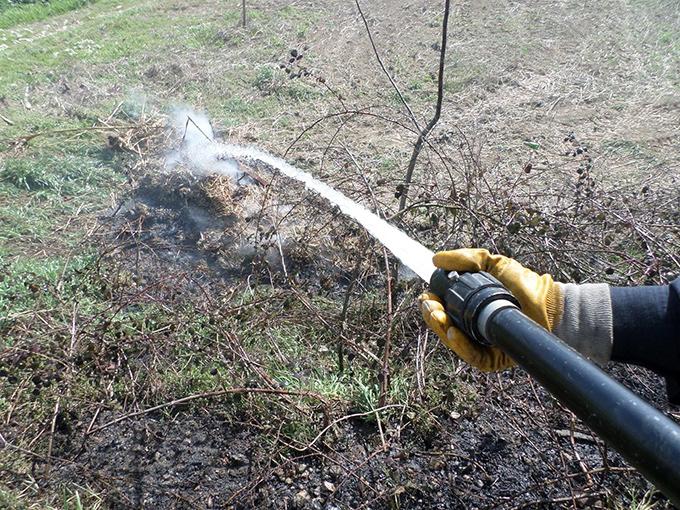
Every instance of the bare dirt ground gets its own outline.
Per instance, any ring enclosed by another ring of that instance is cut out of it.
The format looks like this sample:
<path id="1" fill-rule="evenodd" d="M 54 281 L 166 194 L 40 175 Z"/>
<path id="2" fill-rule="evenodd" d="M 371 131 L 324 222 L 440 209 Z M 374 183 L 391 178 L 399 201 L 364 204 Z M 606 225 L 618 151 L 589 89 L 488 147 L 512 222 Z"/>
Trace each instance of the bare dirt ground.
<path id="1" fill-rule="evenodd" d="M 100 2 L 51 19 L 2 31 L 0 58 L 14 63 L 0 81 L 0 113 L 16 123 L 4 125 L 2 162 L 8 168 L 43 153 L 58 163 L 87 154 L 110 165 L 121 182 L 99 185 L 104 197 L 57 196 L 58 208 L 83 201 L 80 208 L 46 210 L 58 223 L 43 230 L 0 235 L 7 290 L 0 285 L 0 334 L 6 337 L 0 359 L 3 382 L 0 466 L 0 504 L 12 508 L 96 508 L 640 508 L 670 508 L 670 503 L 519 369 L 487 376 L 465 366 L 424 330 L 414 302 L 423 285 L 408 278 L 366 234 L 323 201 L 263 167 L 251 168 L 264 182 L 240 187 L 221 177 L 165 172 L 164 157 L 176 142 L 163 127 L 176 104 L 207 112 L 220 139 L 256 145 L 286 158 L 388 218 L 396 212 L 400 184 L 416 135 L 411 117 L 380 69 L 354 2 L 264 0 L 248 4 L 248 27 L 238 27 L 239 10 L 222 2 L 166 2 Z M 680 236 L 680 45 L 680 3 L 672 1 L 608 1 L 591 4 L 507 1 L 454 3 L 450 27 L 443 115 L 419 161 L 403 228 L 432 249 L 475 245 L 506 253 L 563 281 L 658 285 L 678 275 Z M 442 13 L 441 3 L 380 1 L 361 3 L 379 53 L 421 125 L 434 108 Z M 611 365 L 606 369 L 676 419 L 680 414 L 666 402 L 663 381 L 645 370 Z M 47 206 L 40 196 L 13 190 L 1 197 L 24 215 Z M 16 270 L 26 257 L 46 265 L 58 254 L 56 271 Z M 76 134 L 60 132 L 16 143 L 19 136 L 75 126 Z M 391 373 L 387 391 L 382 390 L 386 365 Z M 2 220 L 21 222 L 0 208 Z M 92 256 L 72 267 L 82 252 Z"/>

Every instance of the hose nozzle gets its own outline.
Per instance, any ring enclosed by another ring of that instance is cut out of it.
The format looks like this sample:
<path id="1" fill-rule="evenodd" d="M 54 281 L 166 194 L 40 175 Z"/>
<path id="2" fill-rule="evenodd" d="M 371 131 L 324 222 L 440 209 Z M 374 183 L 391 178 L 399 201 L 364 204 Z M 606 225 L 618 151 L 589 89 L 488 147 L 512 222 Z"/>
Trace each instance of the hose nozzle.
<path id="1" fill-rule="evenodd" d="M 454 324 L 471 338 L 482 345 L 491 345 L 486 334 L 486 323 L 499 309 L 511 307 L 519 308 L 519 303 L 516 299 L 498 280 L 488 273 L 484 272 L 469 272 L 461 273 L 437 269 L 432 275 L 430 281 L 430 288 L 445 304 L 446 311 Z"/>

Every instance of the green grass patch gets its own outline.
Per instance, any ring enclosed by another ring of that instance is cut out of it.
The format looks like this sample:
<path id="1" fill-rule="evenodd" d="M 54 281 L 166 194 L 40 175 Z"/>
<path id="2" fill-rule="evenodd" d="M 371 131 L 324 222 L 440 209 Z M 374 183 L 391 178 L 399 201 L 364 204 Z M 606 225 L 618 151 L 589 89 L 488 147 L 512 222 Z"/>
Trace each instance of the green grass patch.
<path id="1" fill-rule="evenodd" d="M 75 155 L 66 155 L 62 157 L 52 157 L 48 155 L 39 155 L 35 157 L 6 159 L 0 166 L 0 190 L 13 188 L 17 190 L 47 194 L 55 194 L 66 197 L 89 195 L 100 196 L 106 194 L 110 185 L 119 179 L 112 167 L 104 162 L 87 156 Z"/>
<path id="2" fill-rule="evenodd" d="M 15 95 L 24 91 L 23 84 L 48 84 L 56 75 L 48 71 L 64 71 L 76 62 L 80 64 L 95 64 L 110 63 L 120 59 L 128 59 L 123 66 L 116 69 L 115 81 L 137 79 L 139 68 L 144 61 L 134 57 L 144 50 L 151 49 L 158 51 L 181 44 L 194 38 L 189 28 L 201 24 L 202 20 L 194 16 L 175 16 L 173 12 L 155 8 L 153 4 L 124 0 L 117 2 L 102 0 L 88 9 L 88 16 L 81 17 L 78 25 L 62 31 L 57 31 L 36 39 L 30 43 L 16 42 L 10 33 L 0 63 L 0 95 Z M 112 82 L 109 76 L 99 76 L 103 81 Z M 171 32 L 166 28 L 170 25 L 174 28 Z M 122 70 L 125 76 L 119 75 Z"/>
<path id="3" fill-rule="evenodd" d="M 16 251 L 15 241 L 19 240 L 23 243 L 46 243 L 52 234 L 59 228 L 59 240 L 61 245 L 82 235 L 66 229 L 65 225 L 72 216 L 91 213 L 102 208 L 111 191 L 124 182 L 123 178 L 118 169 L 120 162 L 118 156 L 95 150 L 81 149 L 81 152 L 56 155 L 41 152 L 23 157 L 9 158 L 0 163 L 0 246 Z"/>
<path id="4" fill-rule="evenodd" d="M 39 1 L 20 1 L 0 0 L 0 29 L 6 29 L 21 24 L 39 21 L 77 9 L 97 1 L 98 0 L 61 0 Z"/>
<path id="5" fill-rule="evenodd" d="M 103 503 L 103 497 L 86 487 L 82 487 L 78 484 L 67 484 L 56 481 L 48 494 L 39 490 L 37 484 L 31 484 L 27 478 L 24 488 L 12 490 L 0 487 L 0 507 L 4 510 L 27 510 L 31 509 L 52 510 L 99 510 L 107 508 Z M 41 501 L 38 505 L 36 500 Z"/>
<path id="6" fill-rule="evenodd" d="M 24 510 L 28 508 L 28 504 L 18 496 L 12 491 L 0 488 L 0 508 L 7 510 Z"/>
<path id="7" fill-rule="evenodd" d="M 605 140 L 602 144 L 602 150 L 609 152 L 618 153 L 634 155 L 640 155 L 642 152 L 642 150 L 638 143 L 628 140 L 619 139 L 617 140 Z"/>
<path id="8" fill-rule="evenodd" d="M 181 366 L 175 370 L 170 370 L 160 373 L 164 393 L 170 395 L 182 396 L 207 392 L 217 390 L 225 383 L 224 370 L 220 371 L 212 367 L 202 363 L 195 364 L 186 364 Z"/>
<path id="9" fill-rule="evenodd" d="M 217 117 L 221 119 L 225 126 L 232 127 L 239 125 L 246 119 L 263 118 L 273 115 L 279 107 L 279 103 L 275 96 L 267 96 L 263 98 L 255 100 L 245 99 L 238 97 L 230 97 L 218 102 L 210 109 Z"/>
<path id="10" fill-rule="evenodd" d="M 27 311 L 59 307 L 62 303 L 77 300 L 84 309 L 92 308 L 97 301 L 102 298 L 101 287 L 96 285 L 88 269 L 96 258 L 94 254 L 82 254 L 71 257 L 57 256 L 44 258 L 32 257 L 22 257 L 12 260 L 0 253 L 0 267 L 2 271 L 0 278 L 0 332 L 13 322 L 13 318 Z"/>
<path id="11" fill-rule="evenodd" d="M 12 246 L 14 241 L 20 241 L 24 244 L 29 243 L 39 244 L 47 240 L 55 230 L 67 216 L 69 212 L 74 212 L 76 206 L 71 201 L 65 202 L 60 199 L 47 197 L 33 199 L 29 196 L 22 200 L 22 194 L 18 194 L 11 197 L 17 200 L 12 200 L 6 194 L 0 193 L 0 199 L 3 203 L 0 207 L 0 245 Z"/>

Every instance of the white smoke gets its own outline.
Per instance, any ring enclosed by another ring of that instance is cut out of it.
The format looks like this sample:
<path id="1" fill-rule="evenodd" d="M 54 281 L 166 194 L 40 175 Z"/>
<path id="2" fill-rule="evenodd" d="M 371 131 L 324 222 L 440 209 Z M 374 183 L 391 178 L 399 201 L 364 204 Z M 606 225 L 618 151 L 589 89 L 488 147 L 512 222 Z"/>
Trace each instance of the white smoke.
<path id="1" fill-rule="evenodd" d="M 306 188 L 320 195 L 336 206 L 346 215 L 352 218 L 366 229 L 372 236 L 378 240 L 389 250 L 406 266 L 412 270 L 425 281 L 429 283 L 431 275 L 436 269 L 432 262 L 433 252 L 397 228 L 364 207 L 323 182 L 316 179 L 310 174 L 291 165 L 284 160 L 256 148 L 227 144 L 221 146 L 223 153 L 231 156 L 236 160 L 258 160 L 278 170 L 285 175 L 305 184 Z"/>
<path id="2" fill-rule="evenodd" d="M 285 175 L 301 182 L 309 189 L 322 196 L 360 224 L 396 256 L 405 265 L 411 269 L 425 281 L 429 281 L 435 268 L 432 262 L 432 252 L 397 228 L 335 189 L 316 179 L 310 174 L 292 166 L 282 159 L 255 148 L 221 143 L 215 140 L 212 126 L 205 115 L 184 108 L 177 109 L 172 119 L 176 131 L 181 135 L 180 146 L 176 155 L 175 165 L 180 161 L 186 164 L 197 174 L 218 173 L 238 179 L 244 175 L 239 169 L 238 161 L 259 161 L 276 169 Z"/>
<path id="3" fill-rule="evenodd" d="M 170 118 L 172 126 L 177 133 L 181 134 L 184 142 L 189 146 L 202 144 L 214 140 L 214 132 L 211 124 L 208 118 L 205 114 L 195 111 L 187 107 L 178 107 L 173 110 Z"/>
<path id="4" fill-rule="evenodd" d="M 239 168 L 238 162 L 223 151 L 223 145 L 215 140 L 215 135 L 211 123 L 206 115 L 195 111 L 187 107 L 177 107 L 172 112 L 170 118 L 170 125 L 174 133 L 176 147 L 166 155 L 165 167 L 169 170 L 174 170 L 179 164 L 183 164 L 191 173 L 198 176 L 217 173 L 228 176 L 237 181 L 241 180 L 244 174 Z"/>

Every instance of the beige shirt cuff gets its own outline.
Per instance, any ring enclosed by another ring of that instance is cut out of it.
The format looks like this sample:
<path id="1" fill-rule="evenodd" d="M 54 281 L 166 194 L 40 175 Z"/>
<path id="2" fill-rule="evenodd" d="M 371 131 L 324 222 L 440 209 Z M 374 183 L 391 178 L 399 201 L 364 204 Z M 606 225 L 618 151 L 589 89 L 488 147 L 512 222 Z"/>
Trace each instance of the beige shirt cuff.
<path id="1" fill-rule="evenodd" d="M 553 329 L 553 333 L 584 356 L 598 363 L 605 363 L 610 360 L 613 342 L 613 324 L 611 298 L 608 284 L 586 284 L 582 285 L 558 283 L 561 287 L 564 298 L 564 309 L 560 321 Z"/>

